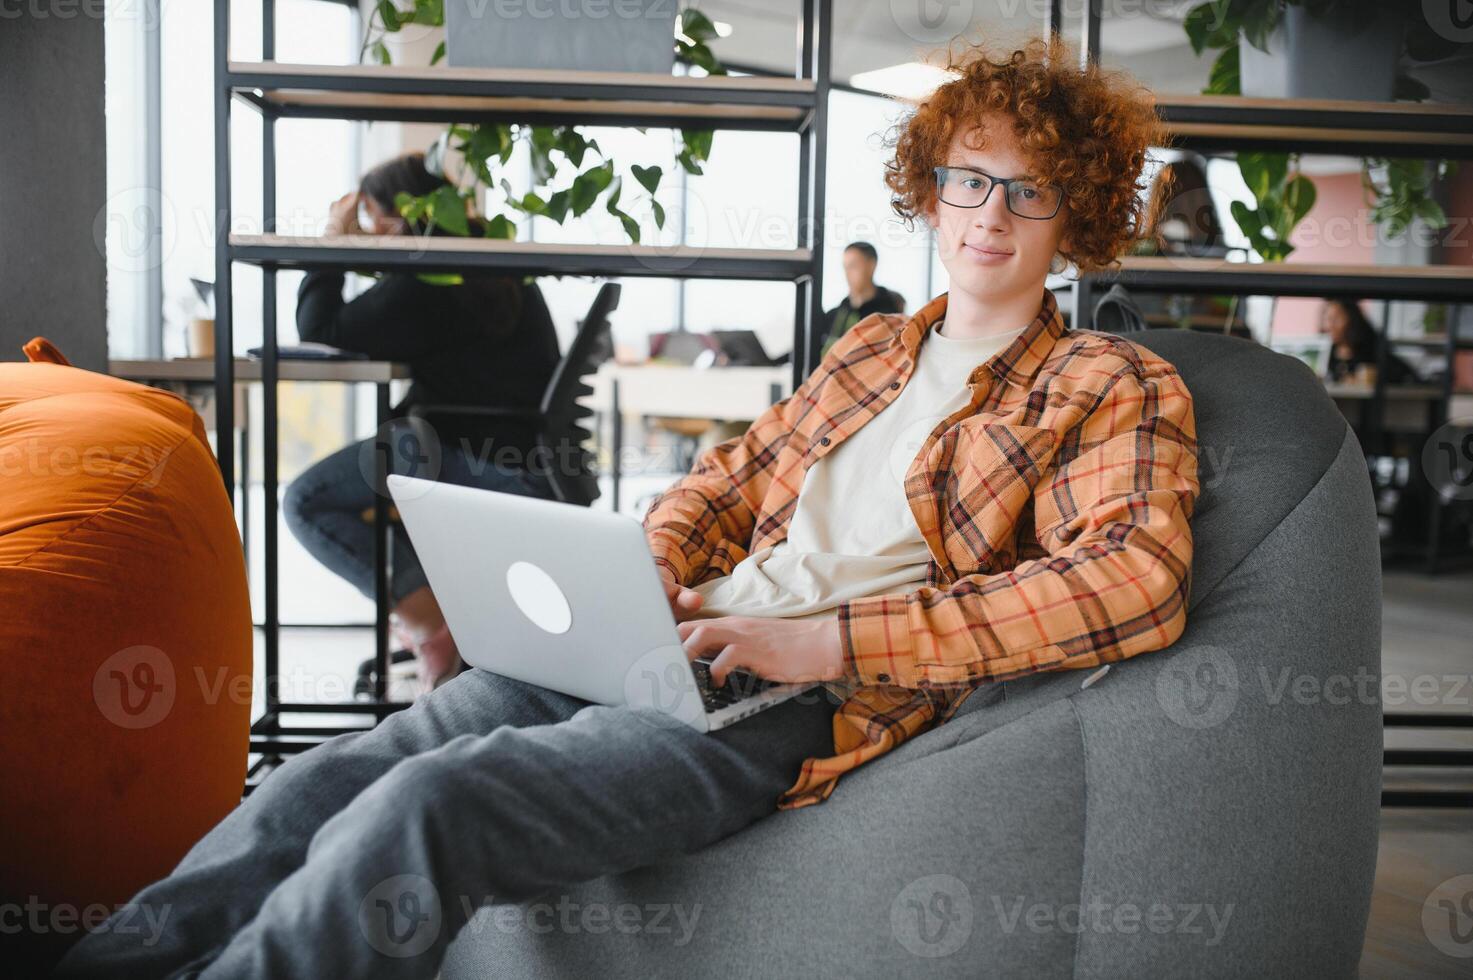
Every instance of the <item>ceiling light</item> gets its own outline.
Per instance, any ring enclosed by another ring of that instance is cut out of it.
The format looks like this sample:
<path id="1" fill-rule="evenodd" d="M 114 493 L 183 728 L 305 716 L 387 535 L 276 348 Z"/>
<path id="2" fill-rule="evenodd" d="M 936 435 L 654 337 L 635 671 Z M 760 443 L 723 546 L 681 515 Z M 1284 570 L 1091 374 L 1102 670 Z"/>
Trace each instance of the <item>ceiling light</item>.
<path id="1" fill-rule="evenodd" d="M 893 96 L 898 98 L 916 101 L 923 99 L 941 85 L 957 77 L 955 73 L 936 66 L 918 62 L 909 62 L 874 70 L 857 73 L 849 81 L 856 87 Z"/>

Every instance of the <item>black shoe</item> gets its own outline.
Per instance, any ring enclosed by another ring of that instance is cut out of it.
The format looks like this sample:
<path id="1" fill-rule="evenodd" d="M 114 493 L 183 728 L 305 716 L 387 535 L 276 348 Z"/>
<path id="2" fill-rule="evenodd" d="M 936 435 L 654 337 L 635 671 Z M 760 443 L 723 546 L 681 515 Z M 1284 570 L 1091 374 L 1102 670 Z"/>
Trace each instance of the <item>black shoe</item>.
<path id="1" fill-rule="evenodd" d="M 375 658 L 368 658 L 359 665 L 353 691 L 354 700 L 370 700 L 374 697 L 375 682 L 377 676 Z M 411 650 L 400 649 L 389 652 L 390 666 L 414 660 L 415 656 Z"/>

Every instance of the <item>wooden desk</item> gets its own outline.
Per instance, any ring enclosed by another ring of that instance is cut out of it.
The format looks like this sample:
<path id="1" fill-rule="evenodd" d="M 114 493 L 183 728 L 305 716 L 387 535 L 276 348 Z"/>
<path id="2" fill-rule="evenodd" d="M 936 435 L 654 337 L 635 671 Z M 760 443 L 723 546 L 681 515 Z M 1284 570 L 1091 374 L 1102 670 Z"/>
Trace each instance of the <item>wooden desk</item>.
<path id="1" fill-rule="evenodd" d="M 408 380 L 412 376 L 408 365 L 385 361 L 299 360 L 283 359 L 278 361 L 278 379 L 284 381 L 363 383 L 385 384 L 397 380 Z M 147 383 L 159 381 L 214 382 L 214 362 L 212 358 L 173 358 L 175 359 L 109 360 L 109 373 L 116 377 Z M 262 365 L 258 359 L 237 357 L 233 363 L 236 382 L 261 382 Z"/>

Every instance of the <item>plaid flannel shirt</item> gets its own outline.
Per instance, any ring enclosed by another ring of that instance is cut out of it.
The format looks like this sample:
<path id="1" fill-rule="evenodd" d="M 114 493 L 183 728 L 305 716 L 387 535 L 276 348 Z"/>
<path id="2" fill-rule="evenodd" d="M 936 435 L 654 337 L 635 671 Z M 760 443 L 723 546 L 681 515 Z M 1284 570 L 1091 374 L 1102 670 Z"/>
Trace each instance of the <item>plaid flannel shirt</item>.
<path id="1" fill-rule="evenodd" d="M 839 776 L 952 717 L 966 695 L 982 683 L 1048 670 L 1089 668 L 1169 646 L 1185 628 L 1193 540 L 1189 523 L 1199 488 L 1192 396 L 1170 363 L 1116 335 L 1065 330 L 1053 294 L 1046 289 L 1038 316 L 1012 344 L 970 374 L 971 403 L 933 428 L 905 475 L 906 499 L 931 553 L 925 585 L 912 592 L 845 600 L 837 611 L 846 676 L 858 685 L 834 716 L 834 756 L 805 760 L 798 781 L 777 800 L 781 810 L 825 801 Z M 642 520 L 661 577 L 689 587 L 729 573 L 750 552 L 785 540 L 806 470 L 893 402 L 913 371 L 919 346 L 947 308 L 947 294 L 938 295 L 911 317 L 874 313 L 850 329 L 792 395 L 767 409 L 743 434 L 706 450 L 687 474 L 654 500 Z"/>

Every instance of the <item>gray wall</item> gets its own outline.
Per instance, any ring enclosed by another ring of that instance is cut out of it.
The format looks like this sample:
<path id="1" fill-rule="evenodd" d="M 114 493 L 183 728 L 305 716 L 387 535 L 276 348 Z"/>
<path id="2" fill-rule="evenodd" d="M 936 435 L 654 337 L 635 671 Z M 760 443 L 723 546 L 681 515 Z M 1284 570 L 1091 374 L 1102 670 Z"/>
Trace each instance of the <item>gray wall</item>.
<path id="1" fill-rule="evenodd" d="M 35 335 L 46 335 L 76 366 L 105 371 L 107 356 L 104 253 L 93 227 L 106 199 L 103 3 L 86 0 L 78 4 L 0 5 L 0 360 L 22 360 L 21 345 Z"/>

